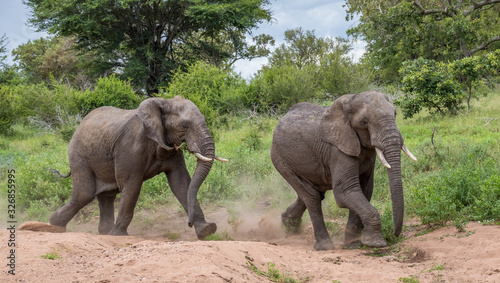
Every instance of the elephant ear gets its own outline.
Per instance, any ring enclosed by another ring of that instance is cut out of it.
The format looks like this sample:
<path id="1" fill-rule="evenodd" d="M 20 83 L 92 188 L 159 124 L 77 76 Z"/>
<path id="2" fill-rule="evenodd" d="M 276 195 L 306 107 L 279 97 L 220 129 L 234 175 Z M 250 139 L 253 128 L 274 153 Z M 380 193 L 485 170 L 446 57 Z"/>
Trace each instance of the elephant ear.
<path id="1" fill-rule="evenodd" d="M 335 100 L 330 108 L 325 112 L 322 118 L 320 126 L 321 136 L 323 140 L 335 146 L 347 155 L 354 156 L 359 156 L 361 152 L 360 141 L 355 131 L 350 124 L 349 115 L 350 108 L 349 103 L 353 96 L 354 95 L 345 95 Z"/>
<path id="2" fill-rule="evenodd" d="M 166 100 L 159 98 L 151 98 L 143 101 L 139 106 L 136 114 L 142 121 L 146 130 L 146 136 L 150 139 L 154 141 L 158 144 L 157 155 L 160 148 L 169 151 L 175 149 L 166 145 L 165 139 L 165 135 L 163 121 L 162 117 L 163 109 L 166 105 Z"/>

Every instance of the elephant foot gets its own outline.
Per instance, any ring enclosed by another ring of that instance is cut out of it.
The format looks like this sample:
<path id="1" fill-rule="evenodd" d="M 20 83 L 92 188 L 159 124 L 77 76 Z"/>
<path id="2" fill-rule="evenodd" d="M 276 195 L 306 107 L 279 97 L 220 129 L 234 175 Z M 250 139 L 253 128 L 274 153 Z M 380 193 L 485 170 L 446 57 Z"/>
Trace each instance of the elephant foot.
<path id="1" fill-rule="evenodd" d="M 360 247 L 361 247 L 362 244 L 360 240 L 356 240 L 358 241 L 344 242 L 344 244 L 342 246 L 343 249 L 356 249 Z"/>
<path id="2" fill-rule="evenodd" d="M 318 241 L 314 244 L 314 249 L 318 251 L 323 250 L 330 250 L 334 249 L 334 247 L 333 243 L 330 238 L 326 238 Z"/>
<path id="3" fill-rule="evenodd" d="M 287 213 L 285 211 L 283 214 L 282 212 L 281 218 L 283 226 L 286 228 L 287 232 L 297 233 L 300 232 L 301 225 L 302 219 L 300 218 L 292 218 L 288 217 Z"/>
<path id="4" fill-rule="evenodd" d="M 111 235 L 118 236 L 128 236 L 127 230 L 126 229 L 114 228 L 113 228 L 109 234 Z"/>
<path id="5" fill-rule="evenodd" d="M 350 249 L 355 249 L 360 247 L 361 243 L 360 238 L 361 240 L 362 229 L 357 227 L 354 227 L 350 228 L 346 228 L 344 240 L 343 248 Z"/>
<path id="6" fill-rule="evenodd" d="M 216 232 L 217 228 L 217 225 L 214 223 L 206 223 L 208 222 L 201 223 L 197 222 L 194 226 L 195 226 L 195 230 L 197 237 L 199 240 L 203 240 L 208 236 Z"/>
<path id="7" fill-rule="evenodd" d="M 380 231 L 373 231 L 365 230 L 361 238 L 361 243 L 364 245 L 371 247 L 376 247 L 376 248 L 388 246 Z"/>

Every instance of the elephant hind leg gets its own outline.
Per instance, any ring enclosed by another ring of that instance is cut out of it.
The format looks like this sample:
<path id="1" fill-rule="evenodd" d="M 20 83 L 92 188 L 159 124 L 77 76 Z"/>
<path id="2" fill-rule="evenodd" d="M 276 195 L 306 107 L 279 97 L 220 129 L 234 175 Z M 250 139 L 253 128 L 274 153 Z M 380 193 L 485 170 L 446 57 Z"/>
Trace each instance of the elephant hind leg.
<path id="1" fill-rule="evenodd" d="M 114 224 L 115 219 L 114 212 L 114 202 L 116 198 L 116 194 L 107 194 L 102 193 L 96 196 L 99 202 L 100 213 L 99 224 L 98 228 L 99 234 L 104 235 L 110 234 Z"/>
<path id="2" fill-rule="evenodd" d="M 307 208 L 305 204 L 300 197 L 297 197 L 297 200 L 286 209 L 281 215 L 281 219 L 284 226 L 288 231 L 293 232 L 299 232 L 303 214 Z"/>
<path id="3" fill-rule="evenodd" d="M 49 223 L 52 225 L 62 227 L 66 227 L 67 223 L 75 216 L 78 211 L 89 203 L 94 199 L 95 185 L 95 175 L 90 169 L 82 171 L 72 172 L 72 179 L 73 183 L 72 190 L 72 195 L 69 201 L 62 207 L 58 210 L 52 213 L 49 218 Z"/>
<path id="4" fill-rule="evenodd" d="M 284 213 L 286 218 L 289 215 L 296 219 L 300 214 L 304 212 L 304 206 L 307 208 L 312 222 L 316 241 L 314 246 L 315 250 L 329 250 L 334 248 L 333 242 L 331 240 L 325 225 L 322 211 L 321 202 L 324 195 L 312 185 L 302 179 L 291 171 L 282 171 L 278 170 L 289 184 L 297 191 L 298 198 L 295 203 L 290 206 Z M 283 221 L 283 214 L 282 219 Z"/>

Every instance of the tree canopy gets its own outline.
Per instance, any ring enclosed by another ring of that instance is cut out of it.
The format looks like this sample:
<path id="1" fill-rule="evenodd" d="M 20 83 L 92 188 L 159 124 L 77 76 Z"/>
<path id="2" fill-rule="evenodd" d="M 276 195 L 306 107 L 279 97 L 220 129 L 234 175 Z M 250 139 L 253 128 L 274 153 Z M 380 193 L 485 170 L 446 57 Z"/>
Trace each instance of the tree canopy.
<path id="1" fill-rule="evenodd" d="M 254 37 L 257 42 L 256 46 L 249 46 L 244 39 L 261 22 L 271 20 L 271 12 L 263 7 L 270 2 L 266 0 L 224 0 L 220 1 L 184 0 L 28 0 L 24 2 L 34 10 L 30 22 L 40 30 L 64 36 L 74 36 L 81 50 L 92 50 L 101 55 L 106 57 L 106 61 L 111 63 L 110 67 L 121 72 L 124 78 L 131 78 L 134 85 L 145 90 L 148 96 L 158 92 L 159 87 L 166 84 L 171 76 L 171 71 L 199 59 L 209 59 L 220 66 L 224 63 L 231 64 L 237 59 L 266 55 L 266 45 L 271 42 L 271 38 L 266 36 Z"/>
<path id="2" fill-rule="evenodd" d="M 445 62 L 461 59 L 481 52 L 495 50 L 500 47 L 500 4 L 500 0 L 486 0 L 480 1 L 466 0 L 460 1 L 438 0 L 392 0 L 388 1 L 382 0 L 369 1 L 359 0 L 347 0 L 345 5 L 349 18 L 360 15 L 359 25 L 350 29 L 348 33 L 356 37 L 362 38 L 367 42 L 366 55 L 372 65 L 380 71 L 378 73 L 382 82 L 391 82 L 399 80 L 398 71 L 404 61 L 421 57 L 438 61 Z"/>

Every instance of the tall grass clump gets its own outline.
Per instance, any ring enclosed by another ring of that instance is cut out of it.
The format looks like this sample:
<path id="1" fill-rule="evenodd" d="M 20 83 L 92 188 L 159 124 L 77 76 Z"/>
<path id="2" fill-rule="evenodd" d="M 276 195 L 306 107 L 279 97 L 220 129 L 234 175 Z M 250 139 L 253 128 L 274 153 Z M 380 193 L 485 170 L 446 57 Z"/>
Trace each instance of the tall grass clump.
<path id="1" fill-rule="evenodd" d="M 417 117 L 403 124 L 402 131 L 408 139 L 409 143 L 416 147 L 417 162 L 403 162 L 403 180 L 406 184 L 406 201 L 408 209 L 408 214 L 416 216 L 425 224 L 433 224 L 444 225 L 451 222 L 458 228 L 468 221 L 473 220 L 482 221 L 500 219 L 500 202 L 498 197 L 500 193 L 499 181 L 500 177 L 500 121 L 498 114 L 500 107 L 499 92 L 493 92 L 489 98 L 484 98 L 474 102 L 472 114 L 463 114 L 455 116 L 431 117 Z"/>
<path id="2" fill-rule="evenodd" d="M 25 158 L 19 158 L 14 162 L 13 166 L 16 170 L 17 202 L 20 208 L 24 210 L 28 219 L 36 219 L 42 221 L 47 221 L 50 213 L 63 205 L 69 198 L 71 194 L 71 178 L 64 179 L 48 170 L 53 169 L 58 170 L 64 174 L 69 172 L 69 165 L 67 159 L 67 147 L 56 139 L 47 138 L 38 145 L 38 152 L 33 152 Z"/>
<path id="3" fill-rule="evenodd" d="M 500 219 L 500 203 L 495 196 L 500 196 L 500 188 L 498 184 L 500 173 L 500 162 L 496 157 L 488 154 L 488 145 L 467 144 L 456 151 L 450 150 L 448 159 L 442 162 L 441 170 L 431 173 L 425 178 L 417 179 L 414 184 L 408 187 L 408 193 L 410 208 L 421 220 L 423 224 L 436 224 L 443 225 L 450 221 Z"/>

